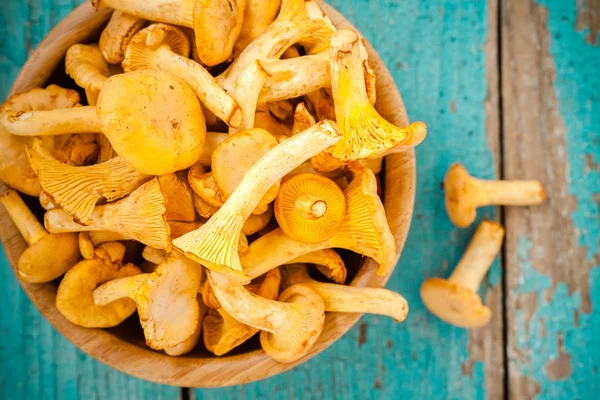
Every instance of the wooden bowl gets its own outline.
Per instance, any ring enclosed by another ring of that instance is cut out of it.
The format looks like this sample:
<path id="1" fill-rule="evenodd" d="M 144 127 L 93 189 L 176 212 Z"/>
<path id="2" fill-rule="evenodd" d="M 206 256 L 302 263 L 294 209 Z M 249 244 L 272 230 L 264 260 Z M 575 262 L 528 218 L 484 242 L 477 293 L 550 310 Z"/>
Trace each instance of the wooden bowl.
<path id="1" fill-rule="evenodd" d="M 51 324 L 78 348 L 100 361 L 118 370 L 143 379 L 159 383 L 188 387 L 220 387 L 246 383 L 266 378 L 290 369 L 317 355 L 348 331 L 360 318 L 361 314 L 328 313 L 323 331 L 318 341 L 306 356 L 292 364 L 283 364 L 273 361 L 261 350 L 257 349 L 238 354 L 218 358 L 200 350 L 183 357 L 170 357 L 161 352 L 153 351 L 145 346 L 139 328 L 115 328 L 111 330 L 89 329 L 76 326 L 67 321 L 55 307 L 56 283 L 36 284 L 19 281 L 33 303 Z M 96 12 L 86 3 L 77 8 L 55 27 L 32 54 L 22 69 L 12 88 L 12 93 L 20 92 L 44 85 L 63 58 L 69 46 L 97 37 L 99 30 L 106 24 L 111 12 L 105 9 Z M 383 201 L 399 255 L 402 250 L 408 232 L 414 205 L 416 171 L 414 151 L 386 157 L 383 178 L 385 196 Z M 403 126 L 408 123 L 405 108 L 392 77 L 376 52 L 369 46 L 370 59 L 377 76 L 377 109 L 382 116 L 396 125 Z M 0 212 L 0 235 L 5 251 L 13 269 L 26 244 L 3 208 Z M 367 258 L 350 284 L 356 286 L 382 287 L 390 277 L 375 276 L 375 263 Z M 338 28 L 354 28 L 337 11 L 325 4 L 320 5 Z"/>

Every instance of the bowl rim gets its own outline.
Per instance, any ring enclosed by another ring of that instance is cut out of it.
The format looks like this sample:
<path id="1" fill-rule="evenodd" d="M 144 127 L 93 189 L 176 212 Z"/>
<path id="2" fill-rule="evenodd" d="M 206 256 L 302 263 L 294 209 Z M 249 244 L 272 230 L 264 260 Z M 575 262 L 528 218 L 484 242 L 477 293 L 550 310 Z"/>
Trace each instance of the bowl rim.
<path id="1" fill-rule="evenodd" d="M 99 361 L 115 369 L 138 378 L 157 383 L 177 386 L 205 388 L 230 386 L 261 380 L 291 369 L 315 356 L 327 348 L 354 326 L 363 314 L 328 313 L 322 335 L 307 355 L 293 363 L 283 364 L 273 361 L 261 350 L 223 357 L 191 355 L 179 357 L 170 357 L 163 353 L 140 347 L 101 329 L 89 329 L 76 326 L 67 321 L 55 307 L 55 288 L 51 283 L 41 284 L 28 283 L 17 278 L 19 283 L 38 310 L 61 334 L 82 351 Z M 71 45 L 89 40 L 105 24 L 112 13 L 111 9 L 100 9 L 97 13 L 89 3 L 84 3 L 75 9 L 56 26 L 50 32 L 30 56 L 22 68 L 11 89 L 11 95 L 44 85 Z M 402 252 L 409 230 L 414 207 L 416 184 L 416 168 L 415 151 L 411 150 L 385 157 L 384 168 L 384 204 L 390 227 L 394 236 L 398 259 Z M 367 43 L 371 63 L 377 77 L 377 100 L 376 107 L 382 116 L 396 125 L 403 126 L 409 124 L 403 102 L 393 79 L 383 62 L 371 45 Z M 0 205 L 0 238 L 13 272 L 20 255 L 27 246 L 4 209 Z M 376 264 L 372 259 L 366 259 L 351 285 L 360 286 L 383 287 L 393 273 L 382 277 L 376 276 L 374 272 Z M 357 29 L 337 11 L 320 0 L 316 0 L 337 28 Z"/>

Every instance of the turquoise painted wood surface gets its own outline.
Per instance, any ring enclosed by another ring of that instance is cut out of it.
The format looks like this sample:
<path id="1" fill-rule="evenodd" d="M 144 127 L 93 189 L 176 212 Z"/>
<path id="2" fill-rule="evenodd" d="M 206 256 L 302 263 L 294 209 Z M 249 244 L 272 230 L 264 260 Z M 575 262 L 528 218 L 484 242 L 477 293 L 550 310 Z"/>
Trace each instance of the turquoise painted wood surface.
<path id="1" fill-rule="evenodd" d="M 235 399 L 366 398 L 396 399 L 565 398 L 597 399 L 600 392 L 600 342 L 594 334 L 600 331 L 599 243 L 598 194 L 600 115 L 600 50 L 596 45 L 600 16 L 582 0 L 498 1 L 440 0 L 330 0 L 374 45 L 390 69 L 403 96 L 411 118 L 428 122 L 430 132 L 426 143 L 418 148 L 418 193 L 411 233 L 402 257 L 388 287 L 405 295 L 411 306 L 409 319 L 401 325 L 379 317 L 365 316 L 353 330 L 321 355 L 292 371 L 258 383 L 217 390 L 182 390 L 148 383 L 116 372 L 89 358 L 57 334 L 28 301 L 2 257 L 0 273 L 0 399 L 140 399 L 174 399 L 183 395 L 203 399 Z M 481 210 L 479 218 L 501 218 L 507 225 L 506 257 L 494 265 L 482 289 L 484 298 L 495 313 L 491 325 L 479 331 L 467 331 L 444 324 L 426 312 L 417 293 L 421 282 L 428 276 L 447 275 L 458 260 L 474 229 L 457 230 L 446 217 L 440 185 L 448 165 L 459 160 L 479 177 L 540 177 L 549 188 L 550 202 L 543 208 L 499 211 L 490 208 Z M 26 55 L 60 19 L 81 1 L 49 0 L 5 0 L 0 11 L 0 94 L 3 100 Z M 541 141 L 524 140 L 532 135 Z"/>

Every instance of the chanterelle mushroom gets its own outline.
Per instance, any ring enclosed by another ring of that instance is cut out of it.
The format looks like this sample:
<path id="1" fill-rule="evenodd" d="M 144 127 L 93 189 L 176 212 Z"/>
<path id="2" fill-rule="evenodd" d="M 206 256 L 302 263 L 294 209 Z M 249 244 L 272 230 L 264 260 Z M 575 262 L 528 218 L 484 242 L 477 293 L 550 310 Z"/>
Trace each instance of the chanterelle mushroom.
<path id="1" fill-rule="evenodd" d="M 20 257 L 17 264 L 17 272 L 20 278 L 29 282 L 39 283 L 52 281 L 62 275 L 78 261 L 80 255 L 77 235 L 73 233 L 59 234 L 49 234 L 39 222 L 15 190 L 9 190 L 4 184 L 0 183 L 0 191 L 5 192 L 0 195 L 0 201 L 4 206 L 15 225 L 29 246 Z"/>
<path id="2" fill-rule="evenodd" d="M 204 105 L 219 118 L 229 125 L 235 127 L 240 125 L 242 117 L 241 109 L 237 102 L 219 86 L 217 82 L 206 69 L 199 64 L 188 58 L 190 50 L 190 43 L 184 32 L 176 27 L 164 24 L 159 23 L 151 25 L 140 31 L 133 37 L 126 50 L 123 65 L 124 70 L 128 72 L 143 69 L 153 69 L 167 71 L 179 77 L 189 85 Z"/>
<path id="3" fill-rule="evenodd" d="M 73 216 L 74 220 L 83 225 L 90 223 L 90 216 L 98 200 L 105 199 L 110 202 L 126 196 L 151 177 L 137 171 L 126 161 L 120 157 L 113 158 L 101 164 L 79 167 L 67 165 L 59 162 L 43 147 L 40 140 L 36 139 L 27 150 L 31 166 L 36 173 L 43 190 L 57 204 Z"/>
<path id="4" fill-rule="evenodd" d="M 444 179 L 445 202 L 447 212 L 451 221 L 458 227 L 467 227 L 476 219 L 476 209 L 481 206 L 492 205 L 521 206 L 536 205 L 544 201 L 546 196 L 543 185 L 538 181 L 518 181 L 484 180 L 471 177 L 468 171 L 459 163 L 454 163 L 448 170 Z"/>
<path id="5" fill-rule="evenodd" d="M 315 251 L 327 248 L 344 248 L 372 258 L 378 263 L 377 274 L 383 276 L 390 272 L 396 261 L 396 253 L 394 239 L 387 222 L 384 208 L 378 195 L 376 182 L 374 174 L 367 168 L 363 167 L 356 163 L 350 163 L 348 168 L 355 176 L 344 191 L 344 195 L 346 199 L 346 213 L 343 224 L 333 237 L 323 242 L 311 243 L 304 243 L 293 240 L 279 228 L 263 236 L 252 243 L 248 251 L 240 255 L 244 273 L 251 278 L 259 276 L 276 267 L 284 264 L 302 255 Z"/>
<path id="6" fill-rule="evenodd" d="M 35 173 L 31 168 L 25 152 L 25 146 L 32 143 L 33 138 L 12 135 L 0 125 L 0 147 L 2 151 L 2 157 L 0 157 L 0 179 L 4 182 L 22 192 L 32 196 L 39 196 L 41 190 Z M 61 88 L 55 85 L 49 85 L 46 89 L 36 88 L 24 93 L 17 94 L 8 98 L 0 110 L 0 119 L 5 120 L 16 115 L 27 114 L 32 111 L 41 110 L 66 109 L 79 106 L 79 95 L 75 91 Z M 93 136 L 85 135 L 66 135 L 68 136 L 48 137 L 42 137 L 44 145 L 60 161 L 78 165 L 85 163 L 97 153 L 97 147 L 93 140 Z"/>
<path id="7" fill-rule="evenodd" d="M 221 307 L 209 311 L 204 321 L 203 328 L 203 335 L 205 347 L 215 355 L 220 356 L 225 354 L 242 344 L 259 332 L 259 329 L 247 325 L 237 320 Z M 270 300 L 275 300 L 279 293 L 279 287 L 281 276 L 279 269 L 274 269 L 268 273 L 255 289 L 247 288 L 258 296 Z"/>
<path id="8" fill-rule="evenodd" d="M 309 275 L 304 264 L 295 264 L 286 266 L 282 269 L 282 285 L 284 288 L 300 283 L 316 291 L 322 298 L 324 302 L 326 312 L 337 312 L 366 313 L 384 315 L 393 318 L 397 323 L 405 320 L 408 313 L 408 302 L 399 294 L 383 288 L 369 288 L 349 286 L 329 283 L 324 283 L 313 280 Z"/>
<path id="9" fill-rule="evenodd" d="M 90 105 L 95 105 L 100 91 L 104 83 L 111 74 L 110 69 L 97 46 L 97 45 L 74 44 L 68 49 L 65 56 L 65 65 L 66 73 L 81 87 L 85 89 L 87 100 Z"/>
<path id="10" fill-rule="evenodd" d="M 105 83 L 98 99 L 98 116 L 101 121 L 102 131 L 109 139 L 116 152 L 141 172 L 153 175 L 162 175 L 187 168 L 194 164 L 201 156 L 206 133 L 205 121 L 197 97 L 184 81 L 166 72 L 161 71 L 142 70 L 110 77 Z"/>
<path id="11" fill-rule="evenodd" d="M 157 177 L 134 190 L 129 196 L 119 201 L 95 207 L 89 217 L 89 224 L 85 226 L 76 223 L 68 213 L 61 209 L 49 210 L 45 215 L 45 225 L 49 232 L 57 233 L 68 232 L 95 231 L 111 231 L 120 233 L 155 248 L 170 248 L 170 227 L 165 218 L 166 210 L 166 197 L 162 192 Z"/>
<path id="12" fill-rule="evenodd" d="M 97 306 L 94 302 L 94 290 L 102 284 L 111 280 L 139 274 L 141 271 L 136 266 L 129 264 L 122 266 L 99 257 L 88 260 L 83 260 L 68 271 L 63 278 L 58 288 L 56 298 L 56 307 L 67 320 L 77 325 L 90 328 L 105 328 L 117 326 L 136 311 L 135 303 L 129 299 L 121 299 L 102 306 Z"/>
<path id="13" fill-rule="evenodd" d="M 141 0 L 132 1 L 112 0 L 90 0 L 95 7 L 105 6 L 121 10 L 135 16 L 149 20 L 188 27 L 194 29 L 198 54 L 201 60 L 208 65 L 214 65 L 227 60 L 230 56 L 236 39 L 241 29 L 244 1 L 236 0 L 232 3 L 226 0 L 153 0 L 149 2 Z M 211 42 L 220 48 L 211 48 Z"/>
<path id="14" fill-rule="evenodd" d="M 233 49 L 233 58 L 236 59 L 243 50 L 256 38 L 266 31 L 269 26 L 275 19 L 280 9 L 281 0 L 246 0 L 245 5 L 242 28 Z"/>
<path id="15" fill-rule="evenodd" d="M 333 30 L 322 18 L 313 19 L 306 10 L 305 0 L 282 0 L 280 12 L 274 22 L 259 36 L 248 45 L 234 61 L 225 72 L 217 78 L 226 91 L 231 92 L 239 76 L 253 63 L 257 60 L 268 58 L 278 58 L 291 46 L 300 41 L 307 44 L 311 44 L 311 54 L 318 53 L 326 49 L 329 45 Z"/>
<path id="16" fill-rule="evenodd" d="M 109 22 L 101 34 L 99 41 L 99 48 L 106 61 L 111 64 L 118 64 L 122 62 L 126 48 L 133 35 L 143 28 L 146 21 L 142 18 L 131 15 L 116 9 L 113 13 Z"/>
<path id="17" fill-rule="evenodd" d="M 331 238 L 338 231 L 344 220 L 346 209 L 346 201 L 342 191 L 331 179 L 315 174 L 299 174 L 285 181 L 282 185 L 279 193 L 275 201 L 275 216 L 282 230 L 294 240 L 310 243 L 322 242 Z"/>
<path id="18" fill-rule="evenodd" d="M 200 317 L 197 296 L 202 279 L 202 268 L 197 264 L 178 253 L 171 253 L 168 259 L 157 267 L 156 271 L 150 275 L 138 289 L 135 296 L 139 315 L 146 339 L 146 344 L 155 349 L 163 349 L 177 345 L 191 336 L 194 332 Z"/>
<path id="19" fill-rule="evenodd" d="M 322 330 L 324 322 L 324 302 L 316 292 L 304 285 L 293 285 L 280 294 L 278 301 L 268 300 L 252 294 L 240 284 L 218 273 L 208 271 L 209 279 L 222 308 L 238 321 L 250 326 L 261 330 L 260 338 L 263 349 L 273 359 L 280 362 L 292 362 L 300 358 L 307 353 L 318 338 Z"/>
<path id="20" fill-rule="evenodd" d="M 477 292 L 483 278 L 493 263 L 502 246 L 504 235 L 504 229 L 500 224 L 484 220 L 478 227 L 465 253 L 448 279 L 436 278 L 429 278 L 422 284 L 420 293 L 424 304 L 432 313 L 450 324 L 466 328 L 477 328 L 488 324 L 492 315 L 491 310 L 483 304 Z"/>
<path id="21" fill-rule="evenodd" d="M 324 121 L 286 140 L 265 155 L 249 169 L 237 188 L 210 220 L 198 230 L 185 235 L 173 241 L 174 246 L 182 251 L 189 257 L 210 269 L 229 275 L 242 282 L 248 282 L 248 278 L 244 275 L 237 251 L 237 245 L 242 228 L 245 221 L 258 204 L 270 187 L 287 173 L 307 159 L 337 142 L 340 138 L 336 126 L 328 121 Z"/>
<path id="22" fill-rule="evenodd" d="M 214 180 L 220 190 L 226 199 L 232 195 L 246 174 L 255 163 L 266 154 L 278 145 L 277 140 L 268 132 L 262 129 L 254 129 L 241 131 L 232 135 L 220 144 L 213 153 L 211 167 Z M 267 192 L 259 202 L 259 206 L 265 207 L 273 201 L 279 192 L 279 181 L 277 181 Z"/>
<path id="23" fill-rule="evenodd" d="M 284 264 L 314 264 L 319 272 L 329 279 L 339 284 L 344 284 L 347 276 L 347 270 L 344 261 L 334 249 L 323 249 L 308 253 L 296 258 Z"/>
<path id="24" fill-rule="evenodd" d="M 365 68 L 367 60 L 367 54 L 361 38 L 357 33 L 351 30 L 340 30 L 333 37 L 331 43 L 331 76 L 336 118 L 344 138 L 334 146 L 325 152 L 343 163 L 355 160 L 377 156 L 398 146 L 407 147 L 412 147 L 418 144 L 426 137 L 426 125 L 421 122 L 416 122 L 405 128 L 396 127 L 381 117 L 374 108 L 370 101 L 365 82 Z M 331 168 L 339 168 L 338 164 Z"/>
<path id="25" fill-rule="evenodd" d="M 192 191 L 187 182 L 174 174 L 169 174 L 158 177 L 162 191 L 167 199 L 167 211 L 165 217 L 168 221 L 177 221 L 190 222 L 195 221 L 196 215 L 192 195 Z"/>

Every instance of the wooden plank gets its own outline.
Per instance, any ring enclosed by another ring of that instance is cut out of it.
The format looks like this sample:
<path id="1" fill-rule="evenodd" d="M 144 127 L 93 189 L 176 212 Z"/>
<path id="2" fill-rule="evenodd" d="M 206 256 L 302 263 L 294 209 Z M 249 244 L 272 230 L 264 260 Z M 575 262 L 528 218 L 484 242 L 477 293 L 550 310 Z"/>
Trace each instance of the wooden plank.
<path id="1" fill-rule="evenodd" d="M 153 384 L 130 377 L 105 366 L 82 353 L 55 331 L 30 302 L 18 284 L 2 251 L 0 251 L 0 291 L 2 298 L 0 305 L 0 399 L 74 399 L 83 398 L 106 399 L 144 398 L 161 399 L 176 399 L 180 397 L 180 389 Z M 81 1 L 61 0 L 31 0 L 24 2 L 17 0 L 8 0 L 0 10 L 0 97 L 4 99 L 21 66 L 27 58 L 27 53 L 39 43 L 50 29 L 75 7 Z"/>
<path id="2" fill-rule="evenodd" d="M 506 224 L 509 232 L 506 243 L 509 379 L 509 393 L 511 398 L 558 398 L 597 399 L 600 392 L 600 341 L 596 335 L 600 330 L 600 255 L 599 251 L 600 151 L 600 73 L 600 49 L 592 44 L 597 41 L 597 28 L 583 29 L 577 22 L 584 2 L 553 0 L 506 0 L 502 6 L 502 75 L 504 143 L 504 174 L 507 179 L 526 178 L 541 179 L 547 186 L 548 200 L 543 206 L 532 208 L 510 208 L 506 210 Z"/>
<path id="3" fill-rule="evenodd" d="M 453 161 L 461 161 L 479 176 L 489 178 L 496 176 L 499 144 L 497 93 L 496 26 L 488 23 L 496 21 L 496 2 L 436 1 L 356 0 L 331 0 L 332 4 L 356 25 L 379 52 L 391 71 L 405 100 L 411 119 L 427 121 L 430 136 L 418 150 L 418 181 L 417 204 L 408 241 L 398 267 L 387 287 L 403 294 L 410 303 L 409 319 L 401 325 L 380 317 L 365 316 L 357 326 L 330 348 L 314 359 L 289 372 L 262 382 L 224 389 L 194 391 L 196 399 L 259 399 L 263 398 L 284 399 L 312 398 L 319 399 L 342 398 L 420 399 L 427 398 L 503 398 L 501 271 L 497 262 L 485 283 L 484 293 L 494 312 L 493 322 L 488 328 L 475 332 L 454 328 L 436 319 L 424 309 L 419 296 L 419 285 L 428 276 L 447 275 L 459 258 L 474 229 L 458 230 L 451 225 L 444 211 L 443 193 L 440 186 L 447 168 Z M 494 218 L 495 212 L 492 208 L 481 210 L 480 217 Z"/>

